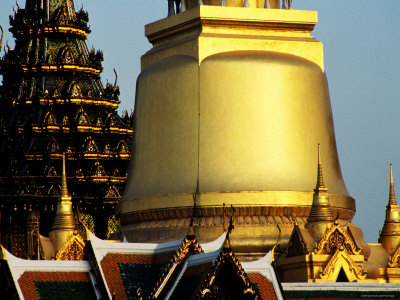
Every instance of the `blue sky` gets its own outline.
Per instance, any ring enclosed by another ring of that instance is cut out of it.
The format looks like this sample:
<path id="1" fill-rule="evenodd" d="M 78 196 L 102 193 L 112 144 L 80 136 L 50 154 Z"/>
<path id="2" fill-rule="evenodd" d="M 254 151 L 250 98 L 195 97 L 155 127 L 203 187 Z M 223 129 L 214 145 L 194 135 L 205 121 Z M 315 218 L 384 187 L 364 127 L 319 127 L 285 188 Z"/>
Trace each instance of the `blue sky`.
<path id="1" fill-rule="evenodd" d="M 294 9 L 319 11 L 319 21 L 312 35 L 324 43 L 325 68 L 328 78 L 335 125 L 337 143 L 343 176 L 350 194 L 356 199 L 357 212 L 353 222 L 364 230 L 365 239 L 369 242 L 376 242 L 383 223 L 388 196 L 389 174 L 389 163 L 393 163 L 395 190 L 400 192 L 400 19 L 400 0 L 375 1 L 367 0 L 342 1 L 334 0 L 293 0 Z M 134 105 L 135 83 L 140 70 L 140 56 L 151 48 L 144 35 L 144 25 L 165 17 L 167 13 L 167 0 L 148 0 L 144 1 L 132 0 L 75 0 L 76 10 L 83 6 L 88 11 L 92 31 L 87 42 L 89 47 L 93 46 L 104 51 L 104 70 L 102 77 L 104 84 L 107 80 L 114 82 L 113 67 L 117 69 L 121 94 L 121 109 L 132 110 Z M 12 7 L 16 5 L 14 0 L 0 0 L 0 23 L 4 29 L 8 30 L 8 15 L 12 14 Z M 14 42 L 8 33 L 4 39 L 13 47 Z M 25 1 L 19 0 L 19 5 L 23 8 Z"/>

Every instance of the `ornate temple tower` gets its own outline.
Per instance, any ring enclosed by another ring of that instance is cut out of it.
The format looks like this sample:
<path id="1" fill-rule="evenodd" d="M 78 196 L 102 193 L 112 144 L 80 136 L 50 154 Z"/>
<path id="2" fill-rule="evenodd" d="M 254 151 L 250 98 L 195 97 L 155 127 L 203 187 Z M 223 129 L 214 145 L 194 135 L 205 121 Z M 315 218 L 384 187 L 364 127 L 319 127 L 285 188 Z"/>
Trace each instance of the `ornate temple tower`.
<path id="1" fill-rule="evenodd" d="M 397 204 L 395 197 L 393 180 L 392 165 L 390 163 L 390 176 L 389 195 L 389 199 L 388 204 L 386 208 L 386 215 L 383 227 L 381 231 L 379 237 L 378 242 L 381 243 L 388 253 L 392 254 L 398 247 L 400 243 L 400 214 L 399 207 Z"/>
<path id="2" fill-rule="evenodd" d="M 100 80 L 103 56 L 102 51 L 88 50 L 85 41 L 90 31 L 88 24 L 88 14 L 82 9 L 76 13 L 73 0 L 27 0 L 25 9 L 19 8 L 10 18 L 11 32 L 16 40 L 15 49 L 8 49 L 0 62 L 0 73 L 3 77 L 0 96 L 0 179 L 1 243 L 14 254 L 23 257 L 36 257 L 38 232 L 48 235 L 53 221 L 58 198 L 61 194 L 62 154 L 66 152 L 67 168 L 66 173 L 70 195 L 74 206 L 79 208 L 83 215 L 83 222 L 100 237 L 107 238 L 115 229 L 118 223 L 114 214 L 114 207 L 119 201 L 126 179 L 128 163 L 130 157 L 131 119 L 126 112 L 122 118 L 117 113 L 119 90 L 117 83 L 108 85 L 104 88 Z"/>
<path id="3" fill-rule="evenodd" d="M 343 181 L 337 152 L 327 80 L 324 71 L 322 44 L 310 35 L 317 22 L 317 12 L 270 8 L 280 8 L 279 1 L 233 0 L 188 0 L 169 6 L 169 17 L 146 26 L 146 35 L 153 46 L 142 58 L 142 72 L 138 78 L 135 108 L 133 156 L 131 162 L 128 181 L 119 209 L 123 229 L 128 241 L 153 241 L 174 239 L 184 235 L 190 219 L 197 182 L 199 194 L 196 198 L 196 236 L 201 240 L 212 240 L 221 233 L 224 220 L 224 204 L 234 207 L 235 227 L 231 237 L 232 246 L 239 255 L 257 256 L 269 249 L 278 239 L 277 223 L 282 230 L 282 244 L 287 243 L 294 223 L 304 226 L 312 204 L 316 173 L 315 167 L 315 152 L 317 144 L 321 144 L 321 153 L 324 158 L 325 184 L 329 191 L 331 215 L 345 221 L 351 220 L 355 211 L 355 201 L 349 195 Z M 282 8 L 291 8 L 291 1 L 284 1 Z"/>

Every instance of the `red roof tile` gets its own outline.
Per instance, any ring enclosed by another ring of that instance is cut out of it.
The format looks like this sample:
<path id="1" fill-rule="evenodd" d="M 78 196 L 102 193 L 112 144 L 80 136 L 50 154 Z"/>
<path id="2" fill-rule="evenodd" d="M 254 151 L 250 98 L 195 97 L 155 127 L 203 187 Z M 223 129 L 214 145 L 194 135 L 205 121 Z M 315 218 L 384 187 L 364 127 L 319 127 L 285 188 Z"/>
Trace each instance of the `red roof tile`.
<path id="1" fill-rule="evenodd" d="M 248 273 L 247 275 L 252 283 L 257 285 L 257 287 L 262 299 L 274 300 L 277 299 L 275 291 L 273 285 L 270 281 L 260 274 L 256 273 Z"/>
<path id="2" fill-rule="evenodd" d="M 112 295 L 116 297 L 116 299 L 127 299 L 124 285 L 121 276 L 120 269 L 118 264 L 166 264 L 171 258 L 174 252 L 169 252 L 153 255 L 129 254 L 125 254 L 109 253 L 102 259 L 100 263 L 102 268 L 107 285 Z"/>
<path id="3" fill-rule="evenodd" d="M 91 282 L 89 273 L 83 272 L 24 272 L 22 276 L 19 278 L 18 283 L 25 299 L 36 300 L 34 299 L 39 299 L 36 291 L 35 282 Z"/>

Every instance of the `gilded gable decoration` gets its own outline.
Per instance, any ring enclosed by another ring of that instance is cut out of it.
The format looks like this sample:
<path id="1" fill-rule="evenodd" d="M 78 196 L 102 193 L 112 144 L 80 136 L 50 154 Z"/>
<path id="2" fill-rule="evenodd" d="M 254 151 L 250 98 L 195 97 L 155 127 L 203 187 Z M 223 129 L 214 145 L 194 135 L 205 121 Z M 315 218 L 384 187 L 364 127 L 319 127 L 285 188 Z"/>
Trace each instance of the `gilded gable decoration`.
<path id="1" fill-rule="evenodd" d="M 85 152 L 89 152 L 94 153 L 98 152 L 98 148 L 95 142 L 91 136 L 88 136 L 86 139 L 85 143 L 84 143 L 83 147 L 85 150 Z"/>
<path id="2" fill-rule="evenodd" d="M 163 291 L 163 289 L 170 278 L 175 269 L 187 259 L 191 255 L 199 254 L 200 253 L 204 253 L 197 239 L 193 236 L 189 236 L 187 234 L 179 246 L 172 258 L 167 265 L 164 270 L 162 274 L 158 280 L 155 287 L 151 293 L 150 298 L 158 298 Z"/>
<path id="3" fill-rule="evenodd" d="M 61 63 L 70 64 L 75 63 L 74 58 L 69 47 L 66 46 L 60 50 L 60 56 L 59 54 L 60 59 L 59 59 Z"/>
<path id="4" fill-rule="evenodd" d="M 72 82 L 69 87 L 68 90 L 68 95 L 71 97 L 80 97 L 82 96 L 82 92 L 80 87 L 78 83 L 74 82 Z"/>
<path id="5" fill-rule="evenodd" d="M 111 148 L 110 144 L 107 143 L 104 148 L 104 153 L 110 153 L 111 152 Z"/>
<path id="6" fill-rule="evenodd" d="M 84 258 L 85 241 L 83 239 L 79 234 L 72 234 L 67 240 L 62 247 L 63 248 L 60 248 L 55 257 L 56 260 L 83 260 Z"/>
<path id="7" fill-rule="evenodd" d="M 388 266 L 392 268 L 400 268 L 400 244 L 399 246 L 394 253 L 389 256 L 388 262 Z"/>
<path id="8" fill-rule="evenodd" d="M 223 277 L 222 275 L 224 266 L 231 266 L 235 273 L 238 278 L 234 281 L 235 289 L 238 292 L 237 297 L 243 296 L 247 296 L 246 300 L 247 299 L 259 299 L 246 273 L 242 267 L 240 263 L 234 254 L 232 250 L 222 250 L 221 252 L 213 264 L 212 268 L 208 273 L 200 288 L 198 293 L 196 296 L 200 299 L 209 299 L 210 295 L 216 298 L 222 298 L 226 292 L 219 286 L 224 280 L 215 280 L 219 274 L 219 278 Z"/>
<path id="9" fill-rule="evenodd" d="M 62 24 L 64 25 L 69 23 L 69 16 L 67 7 L 64 3 L 61 7 L 59 7 L 55 14 L 54 21 L 57 23 Z"/>
<path id="10" fill-rule="evenodd" d="M 101 177 L 106 176 L 106 173 L 103 166 L 102 166 L 100 162 L 96 161 L 91 170 L 91 175 L 95 177 Z"/>
<path id="11" fill-rule="evenodd" d="M 118 190 L 114 185 L 110 185 L 106 193 L 105 197 L 108 198 L 119 197 L 120 195 L 119 191 Z"/>
<path id="12" fill-rule="evenodd" d="M 356 244 L 352 238 L 348 233 L 346 229 L 339 225 L 335 225 L 327 231 L 322 240 L 318 243 L 316 248 L 313 253 L 325 255 L 325 254 L 332 255 L 338 250 L 346 250 L 347 254 L 356 255 L 360 254 L 361 250 Z"/>
<path id="13" fill-rule="evenodd" d="M 54 137 L 49 141 L 49 143 L 47 147 L 47 151 L 51 153 L 55 153 L 60 151 L 58 150 L 60 150 L 58 145 Z"/>
<path id="14" fill-rule="evenodd" d="M 128 151 L 128 147 L 125 141 L 123 140 L 122 140 L 118 143 L 117 148 L 119 153 L 127 153 Z"/>
<path id="15" fill-rule="evenodd" d="M 44 119 L 44 123 L 47 125 L 52 125 L 57 124 L 56 118 L 55 117 L 51 111 L 47 112 Z"/>
<path id="16" fill-rule="evenodd" d="M 76 115 L 75 120 L 76 121 L 78 125 L 85 125 L 89 124 L 89 121 L 88 116 L 84 109 L 81 107 L 78 111 Z"/>
<path id="17" fill-rule="evenodd" d="M 326 281 L 334 282 L 337 280 L 340 270 L 343 269 L 349 281 L 350 282 L 364 280 L 367 275 L 366 270 L 355 263 L 347 251 L 338 248 L 330 259 L 328 263 L 320 274 L 320 278 Z"/>

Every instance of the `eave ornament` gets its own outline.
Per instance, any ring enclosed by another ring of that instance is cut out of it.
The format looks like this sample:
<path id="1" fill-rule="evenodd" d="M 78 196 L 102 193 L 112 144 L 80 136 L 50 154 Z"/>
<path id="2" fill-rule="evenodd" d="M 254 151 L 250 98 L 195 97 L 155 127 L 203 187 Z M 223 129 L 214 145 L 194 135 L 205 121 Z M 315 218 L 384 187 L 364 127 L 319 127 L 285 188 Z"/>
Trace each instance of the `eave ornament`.
<path id="1" fill-rule="evenodd" d="M 55 259 L 58 260 L 83 260 L 84 258 L 84 253 L 85 243 L 82 237 L 78 234 L 72 234 L 68 239 L 62 247 L 57 253 Z"/>

